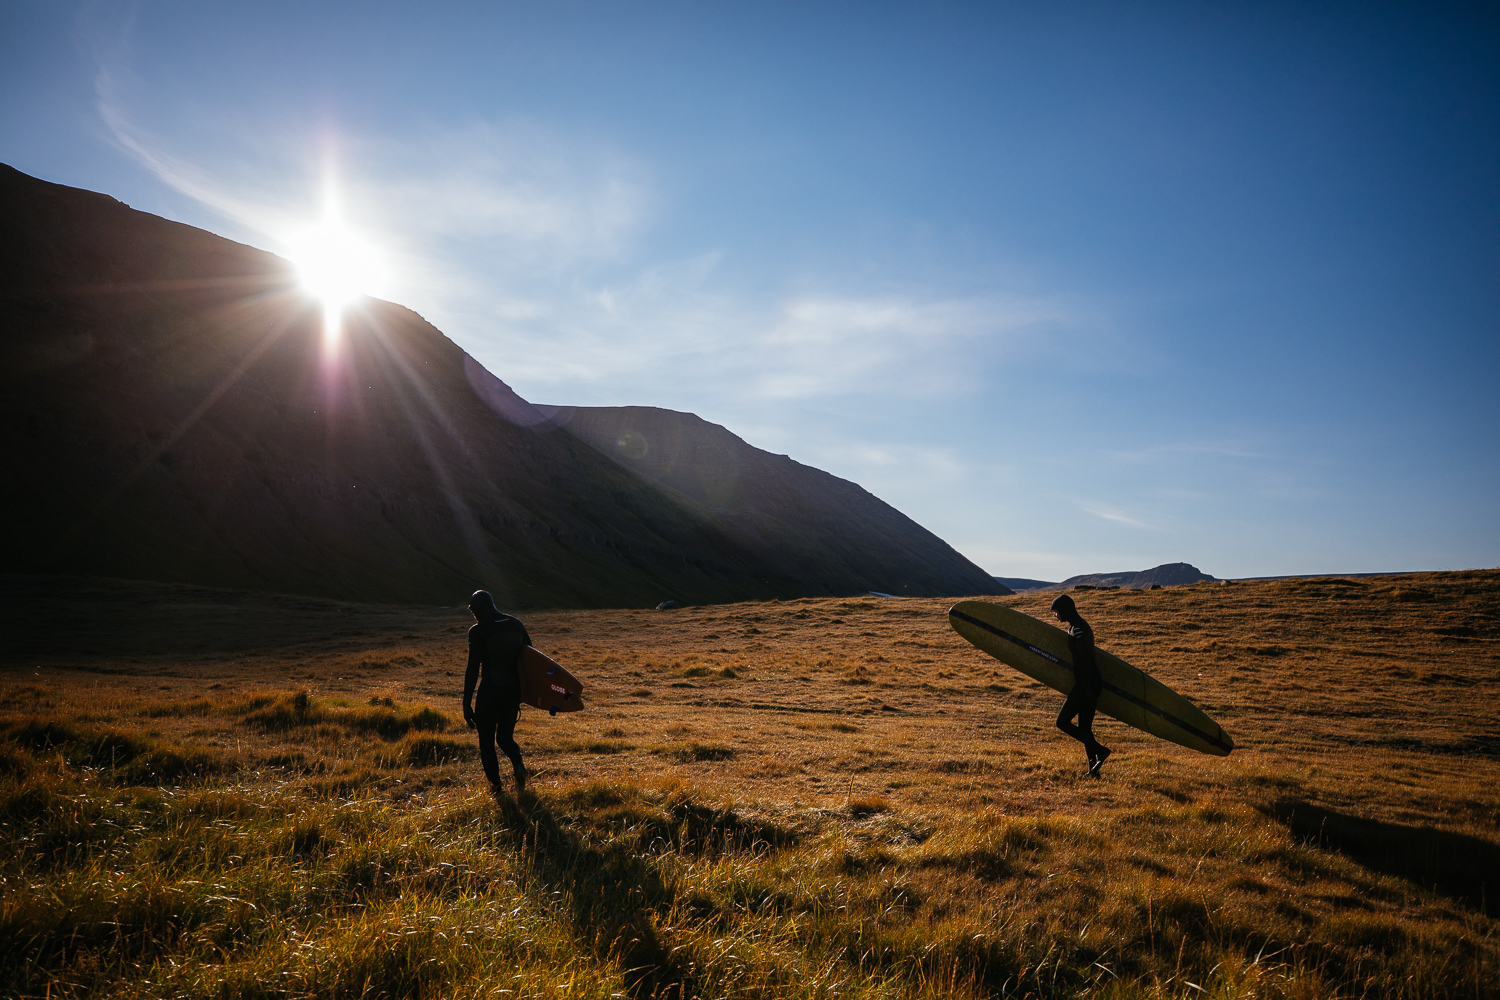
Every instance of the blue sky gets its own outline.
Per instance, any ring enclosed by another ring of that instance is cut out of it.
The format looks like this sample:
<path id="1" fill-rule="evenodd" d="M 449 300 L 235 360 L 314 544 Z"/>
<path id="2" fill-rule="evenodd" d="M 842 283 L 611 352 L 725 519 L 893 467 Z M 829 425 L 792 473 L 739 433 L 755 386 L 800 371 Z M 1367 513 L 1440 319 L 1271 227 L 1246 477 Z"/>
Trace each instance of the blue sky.
<path id="1" fill-rule="evenodd" d="M 656 405 L 695 412 L 764 447 L 861 483 L 997 575 L 1054 578 L 1187 560 L 1218 576 L 1500 566 L 1500 16 L 1484 6 L 1275 4 L 266 3 L 28 3 L 0 1 L 0 160 L 48 180 L 104 191 L 136 207 L 278 252 L 318 214 L 324 177 L 337 175 L 345 215 L 386 261 L 379 294 L 415 308 L 527 398 L 542 403 Z"/>

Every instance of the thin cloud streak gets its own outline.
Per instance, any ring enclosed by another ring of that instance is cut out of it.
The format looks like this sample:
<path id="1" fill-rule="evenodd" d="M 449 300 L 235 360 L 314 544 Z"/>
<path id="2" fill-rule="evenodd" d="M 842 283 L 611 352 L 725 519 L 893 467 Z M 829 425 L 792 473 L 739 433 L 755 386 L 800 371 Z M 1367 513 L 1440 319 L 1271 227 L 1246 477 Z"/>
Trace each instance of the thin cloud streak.
<path id="1" fill-rule="evenodd" d="M 1140 521 L 1116 510 L 1100 507 L 1079 504 L 1079 509 L 1095 517 L 1114 523 L 1138 529 L 1156 532 L 1164 531 L 1164 529 Z"/>
<path id="2" fill-rule="evenodd" d="M 267 208 L 230 196 L 212 183 L 203 171 L 180 159 L 160 150 L 155 142 L 130 120 L 117 99 L 115 74 L 106 66 L 96 74 L 95 85 L 98 113 L 117 145 L 169 187 L 204 205 L 220 215 L 241 225 L 269 234 L 278 224 L 273 222 L 267 229 Z M 289 217 L 279 221 L 281 225 L 290 225 Z"/>
<path id="3" fill-rule="evenodd" d="M 780 321 L 759 339 L 772 364 L 754 383 L 755 394 L 772 398 L 799 398 L 876 393 L 917 397 L 972 392 L 979 387 L 975 356 L 991 364 L 1004 349 L 1046 329 L 1080 324 L 1081 316 L 1057 303 L 1039 298 L 984 296 L 957 298 L 813 296 L 788 301 Z"/>
<path id="4" fill-rule="evenodd" d="M 361 161 L 381 165 L 379 171 L 362 171 L 363 181 L 385 210 L 392 226 L 423 241 L 475 241 L 465 248 L 492 266 L 500 260 L 529 272 L 566 270 L 618 256 L 651 218 L 653 201 L 645 168 L 611 149 L 568 144 L 540 130 L 520 123 L 504 127 L 482 122 L 462 130 L 434 130 L 417 141 L 374 140 L 360 143 Z"/>

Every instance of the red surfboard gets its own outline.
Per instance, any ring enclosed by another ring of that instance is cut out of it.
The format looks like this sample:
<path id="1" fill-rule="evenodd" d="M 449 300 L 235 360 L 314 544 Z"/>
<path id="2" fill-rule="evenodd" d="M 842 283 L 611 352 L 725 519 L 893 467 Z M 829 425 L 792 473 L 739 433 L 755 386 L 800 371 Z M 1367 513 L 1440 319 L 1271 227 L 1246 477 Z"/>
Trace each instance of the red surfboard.
<path id="1" fill-rule="evenodd" d="M 523 702 L 547 711 L 551 714 L 581 710 L 584 706 L 580 697 L 582 683 L 565 668 L 532 646 L 526 646 L 518 658 L 518 671 L 520 676 Z"/>

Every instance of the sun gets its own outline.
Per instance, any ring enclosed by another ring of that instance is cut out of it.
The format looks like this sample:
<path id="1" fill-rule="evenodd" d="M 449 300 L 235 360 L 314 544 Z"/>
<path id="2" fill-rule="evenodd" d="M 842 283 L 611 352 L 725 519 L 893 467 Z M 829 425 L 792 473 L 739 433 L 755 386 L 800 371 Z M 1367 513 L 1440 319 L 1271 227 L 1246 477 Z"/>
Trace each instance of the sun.
<path id="1" fill-rule="evenodd" d="M 325 342 L 331 347 L 337 343 L 344 311 L 363 296 L 381 293 L 386 280 L 385 262 L 374 242 L 343 220 L 336 187 L 330 183 L 325 190 L 322 216 L 318 223 L 296 233 L 288 240 L 290 257 L 297 267 L 300 282 L 305 291 L 319 301 L 323 307 Z"/>

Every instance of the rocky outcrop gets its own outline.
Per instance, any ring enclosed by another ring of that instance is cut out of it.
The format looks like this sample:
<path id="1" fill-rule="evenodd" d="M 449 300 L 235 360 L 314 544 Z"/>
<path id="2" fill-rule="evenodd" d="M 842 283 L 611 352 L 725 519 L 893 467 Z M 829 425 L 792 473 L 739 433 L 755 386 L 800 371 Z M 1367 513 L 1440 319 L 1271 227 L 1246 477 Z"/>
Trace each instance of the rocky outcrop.
<path id="1" fill-rule="evenodd" d="M 1063 591 L 1077 587 L 1094 588 L 1113 587 L 1146 589 L 1152 587 L 1178 586 L 1217 579 L 1186 563 L 1172 563 L 1158 566 L 1148 570 L 1078 575 L 1057 583 L 1017 578 L 996 578 L 997 582 L 1010 587 L 1018 592 Z"/>

